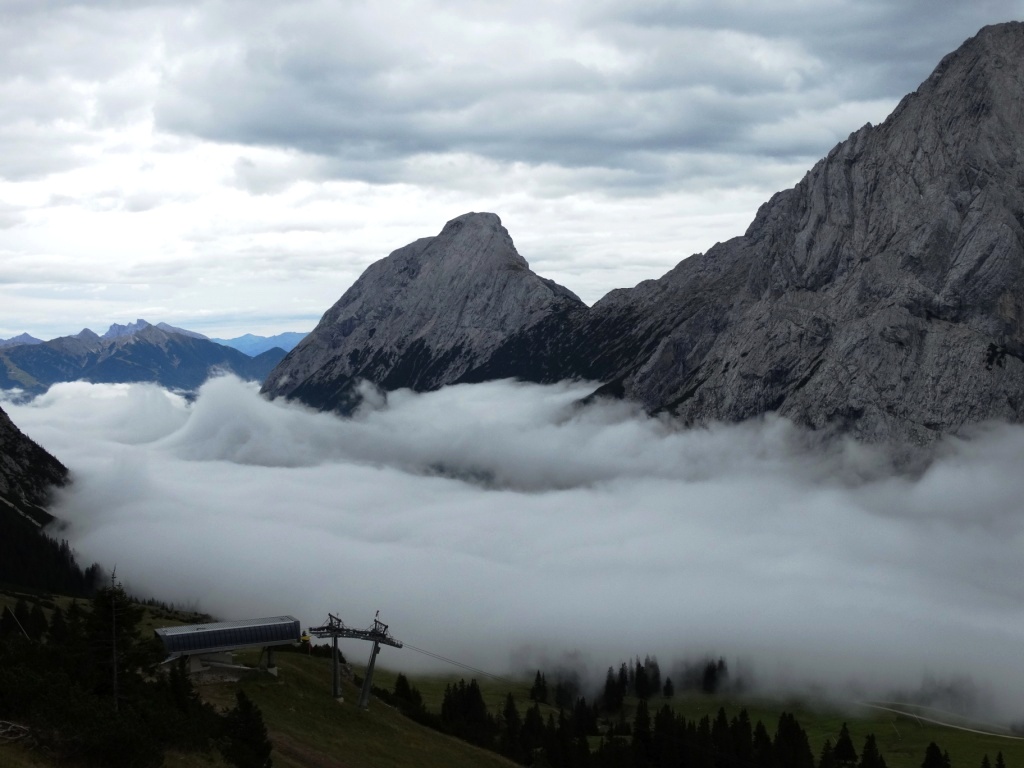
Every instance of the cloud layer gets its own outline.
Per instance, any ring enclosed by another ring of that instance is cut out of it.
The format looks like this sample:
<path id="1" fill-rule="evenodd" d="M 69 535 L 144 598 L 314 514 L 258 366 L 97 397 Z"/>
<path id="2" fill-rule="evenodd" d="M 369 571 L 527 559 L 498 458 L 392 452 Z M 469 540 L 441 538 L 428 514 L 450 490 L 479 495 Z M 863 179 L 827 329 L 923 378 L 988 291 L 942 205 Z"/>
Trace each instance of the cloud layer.
<path id="1" fill-rule="evenodd" d="M 59 385 L 28 405 L 5 405 L 18 425 L 72 468 L 76 482 L 60 496 L 57 513 L 71 523 L 67 534 L 84 559 L 115 566 L 132 588 L 232 618 L 293 613 L 310 625 L 334 611 L 355 627 L 368 624 L 377 608 L 399 639 L 499 674 L 570 657 L 587 661 L 591 677 L 635 654 L 655 653 L 664 666 L 707 653 L 724 654 L 765 686 L 819 686 L 851 699 L 919 689 L 923 681 L 970 681 L 977 713 L 1019 721 L 1024 713 L 1024 677 L 1017 659 L 1024 634 L 1024 582 L 1021 578 L 1024 430 L 996 425 L 944 444 L 928 470 L 914 479 L 894 473 L 884 452 L 846 443 L 822 449 L 783 419 L 684 432 L 618 404 L 579 409 L 572 403 L 588 390 L 579 384 L 543 387 L 505 382 L 449 388 L 430 394 L 392 393 L 387 402 L 347 420 L 260 398 L 253 388 L 226 377 L 208 382 L 193 405 L 150 386 Z M 411 650 L 387 650 L 380 663 L 411 671 L 431 664 Z M 345 651 L 359 659 L 366 650 L 356 644 Z"/>

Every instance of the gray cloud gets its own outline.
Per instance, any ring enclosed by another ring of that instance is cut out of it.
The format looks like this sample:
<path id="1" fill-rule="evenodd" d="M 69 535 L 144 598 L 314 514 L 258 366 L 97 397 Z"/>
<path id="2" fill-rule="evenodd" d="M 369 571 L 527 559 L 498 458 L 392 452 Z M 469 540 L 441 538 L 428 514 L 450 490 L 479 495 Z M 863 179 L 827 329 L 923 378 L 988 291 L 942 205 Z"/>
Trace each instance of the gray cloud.
<path id="1" fill-rule="evenodd" d="M 1019 463 L 1024 433 L 1019 427 L 990 426 L 965 439 L 947 441 L 927 471 L 915 479 L 894 473 L 884 452 L 844 442 L 823 450 L 783 419 L 685 432 L 619 404 L 579 410 L 571 405 L 586 386 L 539 387 L 508 382 L 450 388 L 423 396 L 400 391 L 350 421 L 259 398 L 253 389 L 228 378 L 210 381 L 192 407 L 152 386 L 61 385 L 29 405 L 5 406 L 18 425 L 72 467 L 76 482 L 61 496 L 57 511 L 71 523 L 67 533 L 84 557 L 114 565 L 134 588 L 181 602 L 196 602 L 225 618 L 293 612 L 310 624 L 332 611 L 358 626 L 379 609 L 399 639 L 495 672 L 516 671 L 542 657 L 585 659 L 593 676 L 635 653 L 656 653 L 663 665 L 709 652 L 725 654 L 765 688 L 822 686 L 841 698 L 856 698 L 968 680 L 979 714 L 1020 720 L 1024 683 L 1017 661 L 1024 628 L 1018 608 L 1024 595 L 1019 566 L 1024 534 Z M 428 661 L 408 650 L 385 653 L 380 663 L 409 670 L 429 667 Z"/>
<path id="2" fill-rule="evenodd" d="M 865 121 L 880 121 L 900 96 L 916 87 L 943 56 L 984 24 L 1021 16 L 1020 1 L 901 3 L 836 0 L 830 3 L 630 3 L 618 2 L 519 5 L 515 11 L 422 0 L 396 15 L 389 9 L 312 0 L 290 4 L 192 1 L 188 3 L 7 3 L 0 31 L 0 128 L 0 145 L 9 148 L 0 171 L 10 178 L 30 178 L 84 162 L 75 147 L 90 148 L 98 131 L 153 117 L 158 129 L 217 142 L 291 150 L 326 160 L 303 168 L 307 178 L 352 178 L 376 183 L 417 182 L 430 157 L 470 154 L 505 165 L 553 166 L 580 172 L 574 189 L 591 188 L 593 168 L 627 173 L 633 183 L 608 185 L 613 194 L 635 194 L 691 182 L 684 169 L 700 156 L 775 157 L 809 164 Z M 238 167 L 240 184 L 259 193 L 283 188 L 273 174 L 254 174 L 243 164 Z M 36 147 L 19 145 L 17 125 L 33 137 Z M 786 141 L 773 140 L 773 126 L 785 126 Z M 820 118 L 842 113 L 843 121 Z"/>
<path id="3" fill-rule="evenodd" d="M 815 114 L 866 101 L 889 105 L 919 84 L 944 55 L 986 23 L 1010 19 L 1021 12 L 1020 2 L 909 4 L 855 2 L 770 4 L 688 3 L 643 4 L 607 3 L 570 6 L 555 18 L 537 7 L 481 20 L 468 9 L 422 3 L 404 20 L 389 24 L 369 11 L 311 2 L 299 14 L 292 8 L 245 15 L 229 3 L 218 13 L 201 13 L 196 29 L 176 51 L 178 64 L 162 85 L 156 115 L 161 127 L 214 140 L 283 147 L 332 158 L 335 173 L 377 182 L 409 179 L 409 160 L 418 156 L 467 152 L 505 163 L 552 164 L 569 168 L 628 169 L 647 178 L 646 185 L 661 186 L 674 155 L 717 153 L 815 159 L 867 120 L 881 120 L 887 110 L 876 109 L 847 125 L 815 124 Z M 764 127 L 783 123 L 809 125 L 786 144 L 763 143 Z"/>

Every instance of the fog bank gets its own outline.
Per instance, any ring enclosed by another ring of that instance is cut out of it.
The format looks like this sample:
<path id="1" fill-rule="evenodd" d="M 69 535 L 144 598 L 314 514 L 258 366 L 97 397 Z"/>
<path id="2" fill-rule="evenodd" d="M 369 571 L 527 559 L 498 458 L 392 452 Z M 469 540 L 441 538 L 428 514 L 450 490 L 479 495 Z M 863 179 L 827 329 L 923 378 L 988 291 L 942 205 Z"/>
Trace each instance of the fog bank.
<path id="1" fill-rule="evenodd" d="M 253 387 L 230 377 L 209 381 L 193 404 L 150 385 L 63 384 L 29 404 L 4 404 L 17 425 L 71 467 L 75 482 L 60 494 L 55 512 L 69 523 L 66 535 L 85 561 L 114 566 L 131 590 L 198 606 L 225 619 L 293 613 L 306 625 L 321 623 L 330 610 L 357 628 L 370 623 L 377 609 L 398 639 L 501 675 L 572 657 L 593 679 L 633 655 L 656 654 L 664 671 L 676 660 L 712 653 L 748 670 L 759 686 L 820 687 L 852 700 L 951 685 L 970 692 L 976 714 L 1024 721 L 1024 670 L 1018 660 L 1024 641 L 1024 513 L 1024 428 L 993 425 L 944 443 L 931 467 L 913 479 L 893 472 L 883 451 L 845 443 L 824 450 L 784 419 L 685 431 L 619 403 L 575 408 L 587 385 L 536 386 L 506 382 L 450 387 L 428 395 L 402 391 L 348 421 L 290 404 L 264 401 Z M 410 650 L 383 649 L 379 664 L 411 672 L 437 663 Z M 351 640 L 344 651 L 359 663 L 370 650 Z"/>

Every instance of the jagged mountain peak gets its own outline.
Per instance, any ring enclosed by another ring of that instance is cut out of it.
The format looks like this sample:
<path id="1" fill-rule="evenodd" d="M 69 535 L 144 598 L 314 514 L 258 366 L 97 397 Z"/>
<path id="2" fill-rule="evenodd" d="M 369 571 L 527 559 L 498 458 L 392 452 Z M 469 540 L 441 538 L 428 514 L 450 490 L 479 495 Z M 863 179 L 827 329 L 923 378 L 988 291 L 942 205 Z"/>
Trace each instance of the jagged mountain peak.
<path id="1" fill-rule="evenodd" d="M 0 348 L 29 344 L 39 344 L 43 341 L 26 333 L 22 333 L 7 339 L 0 339 Z"/>
<path id="2" fill-rule="evenodd" d="M 123 324 L 119 324 L 115 323 L 111 325 L 101 338 L 106 339 L 112 339 L 131 335 L 152 325 L 145 320 L 140 318 L 133 323 Z"/>
<path id="3" fill-rule="evenodd" d="M 324 407 L 346 407 L 355 381 L 362 377 L 386 387 L 410 385 L 428 390 L 459 378 L 479 364 L 511 335 L 558 313 L 585 306 L 571 291 L 532 273 L 496 214 L 473 212 L 450 220 L 437 236 L 421 238 L 371 265 L 321 320 L 316 329 L 300 343 L 270 375 L 264 388 L 269 395 L 307 398 Z M 343 387 L 325 384 L 339 378 L 347 382 Z"/>
<path id="4" fill-rule="evenodd" d="M 372 266 L 325 316 L 320 327 L 268 378 L 268 390 L 321 407 L 345 407 L 345 393 L 360 376 L 383 387 L 427 389 L 453 382 L 511 376 L 537 381 L 580 377 L 605 382 L 597 393 L 636 400 L 651 412 L 668 412 L 686 424 L 744 420 L 774 411 L 810 427 L 838 431 L 870 440 L 922 443 L 986 419 L 1024 421 L 1024 134 L 1024 24 L 1017 22 L 985 28 L 950 56 L 878 126 L 864 125 L 817 163 L 794 188 L 777 193 L 761 207 L 746 233 L 685 260 L 661 278 L 610 293 L 588 310 L 566 290 L 554 285 L 531 313 L 529 297 L 505 290 L 504 275 L 520 272 L 536 299 L 544 282 L 511 255 L 511 240 L 495 215 L 469 214 L 449 222 L 438 237 L 419 240 Z"/>

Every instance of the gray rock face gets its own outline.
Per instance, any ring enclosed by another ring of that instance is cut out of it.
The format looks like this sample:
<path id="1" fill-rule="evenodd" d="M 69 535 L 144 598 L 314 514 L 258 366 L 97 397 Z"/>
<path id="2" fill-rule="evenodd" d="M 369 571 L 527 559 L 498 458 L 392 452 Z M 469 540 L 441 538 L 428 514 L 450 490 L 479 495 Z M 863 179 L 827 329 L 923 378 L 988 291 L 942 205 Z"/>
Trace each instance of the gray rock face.
<path id="1" fill-rule="evenodd" d="M 929 442 L 937 436 L 986 419 L 1024 421 L 1024 32 L 1024 24 L 1016 22 L 986 28 L 943 61 L 918 91 L 906 97 L 882 126 L 861 128 L 819 162 L 795 188 L 778 193 L 761 208 L 746 233 L 682 262 L 664 277 L 610 293 L 588 310 L 566 291 L 529 273 L 494 216 L 471 214 L 452 221 L 438 238 L 417 241 L 368 269 L 307 339 L 269 376 L 266 391 L 331 409 L 344 403 L 343 391 L 358 376 L 389 388 L 431 389 L 447 383 L 511 376 L 539 382 L 578 377 L 605 382 L 595 394 L 635 399 L 651 412 L 669 412 L 686 424 L 744 420 L 773 410 L 811 428 L 840 431 L 871 441 Z"/>
<path id="2" fill-rule="evenodd" d="M 772 410 L 814 428 L 835 427 L 870 440 L 907 440 L 918 443 L 985 419 L 1020 421 L 1024 412 L 1024 136 L 1024 23 L 987 27 L 943 61 L 917 92 L 906 97 L 882 126 L 861 128 L 814 167 L 795 188 L 778 194 L 762 207 L 746 234 L 689 260 L 658 281 L 606 297 L 591 312 L 598 316 L 634 313 L 659 340 L 656 350 L 622 367 L 615 378 L 620 392 L 653 410 L 669 410 L 688 423 L 743 419 Z"/>
<path id="3" fill-rule="evenodd" d="M 530 329 L 552 316 L 586 308 L 572 292 L 531 272 L 497 216 L 491 213 L 469 213 L 448 222 L 438 236 L 420 239 L 370 266 L 358 280 L 323 317 L 317 327 L 268 376 L 263 391 L 273 397 L 294 397 L 321 408 L 345 410 L 352 405 L 354 383 L 363 378 L 389 390 L 405 386 L 424 391 L 462 380 L 466 374 L 486 361 L 511 335 Z"/>
<path id="4" fill-rule="evenodd" d="M 0 410 L 0 515 L 15 513 L 31 519 L 39 526 L 53 519 L 42 507 L 48 500 L 52 487 L 62 485 L 67 481 L 68 471 L 58 460 L 22 433 L 4 411 Z"/>

